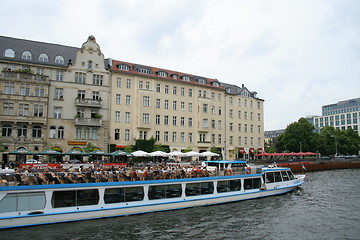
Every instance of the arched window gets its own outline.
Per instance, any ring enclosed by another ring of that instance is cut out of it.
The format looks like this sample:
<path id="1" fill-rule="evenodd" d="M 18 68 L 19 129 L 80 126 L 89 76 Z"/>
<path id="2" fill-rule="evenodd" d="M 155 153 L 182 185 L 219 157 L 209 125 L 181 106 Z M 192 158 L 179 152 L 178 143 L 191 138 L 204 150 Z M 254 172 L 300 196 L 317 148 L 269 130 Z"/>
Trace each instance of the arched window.
<path id="1" fill-rule="evenodd" d="M 65 62 L 63 57 L 59 55 L 55 57 L 55 63 L 60 64 L 64 64 Z"/>
<path id="2" fill-rule="evenodd" d="M 60 126 L 59 128 L 58 126 L 58 138 L 62 138 L 60 139 L 64 138 L 64 127 Z"/>
<path id="3" fill-rule="evenodd" d="M 120 129 L 115 129 L 115 140 L 119 140 L 120 138 Z"/>
<path id="4" fill-rule="evenodd" d="M 92 70 L 92 61 L 88 61 L 88 70 Z"/>
<path id="5" fill-rule="evenodd" d="M 28 60 L 32 60 L 32 54 L 28 51 L 24 51 L 21 56 L 22 59 Z"/>
<path id="6" fill-rule="evenodd" d="M 4 56 L 7 57 L 11 58 L 15 58 L 15 51 L 12 49 L 6 49 L 4 53 Z"/>
<path id="7" fill-rule="evenodd" d="M 55 126 L 52 126 L 50 127 L 49 138 L 56 138 L 56 127 Z"/>
<path id="8" fill-rule="evenodd" d="M 48 62 L 48 55 L 44 53 L 41 53 L 39 56 L 38 61 L 44 62 Z"/>
<path id="9" fill-rule="evenodd" d="M 34 126 L 33 128 L 32 137 L 35 138 L 41 138 L 42 134 L 42 130 L 40 126 Z"/>
<path id="10" fill-rule="evenodd" d="M 5 137 L 11 137 L 12 131 L 12 126 L 8 124 L 4 124 L 6 125 L 3 125 L 2 130 L 2 136 Z"/>

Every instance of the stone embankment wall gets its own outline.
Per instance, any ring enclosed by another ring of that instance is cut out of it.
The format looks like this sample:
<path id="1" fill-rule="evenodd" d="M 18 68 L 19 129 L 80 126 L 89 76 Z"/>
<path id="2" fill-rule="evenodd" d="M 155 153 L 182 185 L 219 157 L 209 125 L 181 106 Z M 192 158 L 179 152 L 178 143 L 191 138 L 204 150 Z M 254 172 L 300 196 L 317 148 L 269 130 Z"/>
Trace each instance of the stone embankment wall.
<path id="1" fill-rule="evenodd" d="M 295 173 L 311 172 L 327 170 L 345 169 L 360 168 L 360 159 L 342 159 L 338 160 L 334 159 L 336 160 L 324 161 L 319 160 L 315 161 L 293 162 L 282 163 L 278 163 L 277 165 L 283 167 L 289 167 Z"/>

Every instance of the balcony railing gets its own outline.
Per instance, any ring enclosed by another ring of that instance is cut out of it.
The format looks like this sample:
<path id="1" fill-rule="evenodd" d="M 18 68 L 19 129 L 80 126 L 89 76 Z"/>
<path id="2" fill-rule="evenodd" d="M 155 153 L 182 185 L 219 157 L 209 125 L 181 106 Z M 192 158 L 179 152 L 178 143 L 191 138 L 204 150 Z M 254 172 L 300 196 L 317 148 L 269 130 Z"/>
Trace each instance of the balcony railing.
<path id="1" fill-rule="evenodd" d="M 97 99 L 83 98 L 76 98 L 75 100 L 75 104 L 76 106 L 91 107 L 99 107 L 100 109 L 101 105 L 101 101 L 102 103 L 101 99 Z"/>
<path id="2" fill-rule="evenodd" d="M 3 74 L 4 78 L 20 80 L 40 81 L 46 82 L 49 81 L 49 76 L 42 75 L 29 73 L 23 72 L 5 71 L 3 71 Z"/>
<path id="3" fill-rule="evenodd" d="M 102 119 L 100 118 L 77 118 L 79 117 L 75 118 L 75 125 L 78 126 L 90 126 L 101 127 L 102 125 Z"/>

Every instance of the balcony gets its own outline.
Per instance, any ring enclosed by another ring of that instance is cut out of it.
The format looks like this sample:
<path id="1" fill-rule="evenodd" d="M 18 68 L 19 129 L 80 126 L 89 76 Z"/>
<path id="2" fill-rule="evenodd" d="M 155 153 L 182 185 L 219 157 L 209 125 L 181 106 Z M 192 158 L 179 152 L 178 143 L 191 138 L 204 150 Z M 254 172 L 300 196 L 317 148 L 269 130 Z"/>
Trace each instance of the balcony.
<path id="1" fill-rule="evenodd" d="M 76 117 L 75 120 L 75 125 L 78 126 L 86 126 L 101 127 L 102 125 L 102 119 L 100 118 L 82 118 Z"/>
<path id="2" fill-rule="evenodd" d="M 49 76 L 42 75 L 19 71 L 2 71 L 3 73 L 3 77 L 6 79 L 23 80 L 40 82 L 47 83 L 49 82 Z"/>
<path id="3" fill-rule="evenodd" d="M 75 104 L 76 106 L 85 107 L 92 107 L 101 108 L 102 103 L 101 105 L 102 100 L 100 99 L 81 98 L 76 98 L 75 100 Z"/>

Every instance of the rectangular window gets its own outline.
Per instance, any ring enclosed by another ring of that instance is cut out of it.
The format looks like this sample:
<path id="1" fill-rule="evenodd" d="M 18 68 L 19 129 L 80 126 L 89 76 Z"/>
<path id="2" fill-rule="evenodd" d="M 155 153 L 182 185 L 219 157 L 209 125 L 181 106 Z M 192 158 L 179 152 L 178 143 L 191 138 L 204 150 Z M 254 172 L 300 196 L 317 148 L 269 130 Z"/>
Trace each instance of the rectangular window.
<path id="1" fill-rule="evenodd" d="M 159 199 L 172 198 L 181 197 L 182 193 L 182 191 L 181 184 L 170 184 L 168 185 L 157 185 L 151 186 L 150 185 L 148 195 L 149 193 L 149 200 L 155 200 Z"/>
<path id="2" fill-rule="evenodd" d="M 39 105 L 35 104 L 34 107 L 34 117 L 43 117 L 44 115 L 44 105 Z"/>
<path id="3" fill-rule="evenodd" d="M 158 125 L 160 125 L 160 115 L 156 115 L 156 120 L 155 124 Z"/>
<path id="4" fill-rule="evenodd" d="M 45 95 L 45 87 L 41 85 L 36 85 L 35 88 L 34 96 L 44 97 Z"/>
<path id="5" fill-rule="evenodd" d="M 93 76 L 93 84 L 96 85 L 103 85 L 103 75 L 99 75 L 95 74 Z"/>
<path id="6" fill-rule="evenodd" d="M 189 112 L 192 112 L 193 111 L 193 107 L 192 103 L 189 103 L 189 107 L 188 105 L 189 109 Z"/>
<path id="7" fill-rule="evenodd" d="M 115 129 L 115 133 L 114 138 L 116 140 L 120 140 L 120 129 Z"/>
<path id="8" fill-rule="evenodd" d="M 63 77 L 64 73 L 63 71 L 57 71 L 56 76 L 56 81 L 63 81 Z"/>
<path id="9" fill-rule="evenodd" d="M 160 131 L 156 131 L 156 136 L 155 137 L 156 141 L 160 141 Z"/>
<path id="10" fill-rule="evenodd" d="M 77 83 L 84 84 L 86 81 L 86 73 L 76 72 L 75 75 L 75 82 Z"/>
<path id="11" fill-rule="evenodd" d="M 188 118 L 188 126 L 191 127 L 193 126 L 193 119 L 192 118 Z"/>
<path id="12" fill-rule="evenodd" d="M 120 122 L 120 111 L 115 111 L 115 122 Z"/>
<path id="13" fill-rule="evenodd" d="M 203 104 L 203 112 L 206 113 L 208 112 L 208 104 Z"/>
<path id="14" fill-rule="evenodd" d="M 156 108 L 160 108 L 161 106 L 161 100 L 160 99 L 156 99 Z"/>
<path id="15" fill-rule="evenodd" d="M 4 90 L 4 94 L 14 94 L 15 92 L 15 83 L 13 82 L 5 82 Z"/>
<path id="16" fill-rule="evenodd" d="M 130 123 L 131 121 L 131 115 L 130 114 L 132 113 L 128 112 L 125 112 L 125 122 Z"/>
<path id="17" fill-rule="evenodd" d="M 3 105 L 3 114 L 6 115 L 14 115 L 14 103 L 12 103 L 4 102 Z"/>
<path id="18" fill-rule="evenodd" d="M 131 79 L 127 79 L 126 84 L 126 88 L 130 89 L 131 87 Z"/>
<path id="19" fill-rule="evenodd" d="M 170 101 L 166 100 L 164 102 L 164 107 L 165 109 L 169 109 L 169 102 Z"/>
<path id="20" fill-rule="evenodd" d="M 169 123 L 169 116 L 165 115 L 164 118 L 164 125 L 168 125 Z"/>
<path id="21" fill-rule="evenodd" d="M 165 94 L 169 94 L 169 85 L 165 85 L 164 90 Z"/>
<path id="22" fill-rule="evenodd" d="M 55 208 L 68 207 L 81 206 L 94 205 L 98 204 L 99 200 L 99 194 L 98 189 L 90 189 L 86 190 L 76 190 L 58 191 L 54 191 L 51 200 L 52 207 Z"/>
<path id="23" fill-rule="evenodd" d="M 143 88 L 143 81 L 139 81 L 138 88 L 141 89 Z"/>
<path id="24" fill-rule="evenodd" d="M 173 86 L 173 94 L 176 95 L 177 95 L 177 87 L 175 86 Z"/>
<path id="25" fill-rule="evenodd" d="M 181 126 L 184 127 L 185 125 L 185 117 L 181 117 L 180 121 L 181 119 Z"/>
<path id="26" fill-rule="evenodd" d="M 116 87 L 121 87 L 121 78 L 119 77 L 117 77 L 116 82 Z"/>
<path id="27" fill-rule="evenodd" d="M 181 102 L 181 111 L 185 111 L 185 102 Z"/>
<path id="28" fill-rule="evenodd" d="M 63 99 L 63 89 L 61 88 L 55 88 L 55 99 Z"/>
<path id="29" fill-rule="evenodd" d="M 172 134 L 172 142 L 177 142 L 177 134 L 178 133 L 174 132 Z"/>
<path id="30" fill-rule="evenodd" d="M 7 193 L 0 203 L 0 212 L 15 212 L 24 211 L 41 210 L 45 208 L 46 201 L 45 194 L 44 192 L 28 192 L 26 193 Z"/>
<path id="31" fill-rule="evenodd" d="M 86 95 L 86 94 L 85 90 L 78 90 L 78 93 L 77 98 L 81 99 L 85 99 Z"/>
<path id="32" fill-rule="evenodd" d="M 220 193 L 226 192 L 239 191 L 241 190 L 241 180 L 239 179 L 235 180 L 223 181 L 218 181 L 217 186 L 217 192 Z"/>
<path id="33" fill-rule="evenodd" d="M 177 124 L 177 117 L 175 116 L 173 116 L 173 126 L 176 126 Z"/>
<path id="34" fill-rule="evenodd" d="M 189 143 L 192 143 L 193 141 L 193 134 L 191 133 L 188 134 L 188 139 Z"/>
<path id="35" fill-rule="evenodd" d="M 92 128 L 92 139 L 96 140 L 97 138 L 98 140 L 98 132 L 96 128 Z"/>
<path id="36" fill-rule="evenodd" d="M 185 96 L 185 88 L 183 86 L 181 89 L 181 96 Z"/>
<path id="37" fill-rule="evenodd" d="M 61 119 L 62 117 L 62 107 L 54 107 L 54 119 Z"/>
<path id="38" fill-rule="evenodd" d="M 177 110 L 177 101 L 173 101 L 173 110 Z"/>
<path id="39" fill-rule="evenodd" d="M 143 106 L 146 107 L 150 106 L 150 97 L 148 96 L 143 96 Z"/>
<path id="40" fill-rule="evenodd" d="M 121 94 L 116 94 L 116 104 L 121 104 Z"/>
<path id="41" fill-rule="evenodd" d="M 191 97 L 193 96 L 193 91 L 194 90 L 190 89 L 188 91 L 188 96 Z"/>
<path id="42" fill-rule="evenodd" d="M 29 104 L 27 104 L 19 103 L 19 116 L 29 116 Z"/>
<path id="43" fill-rule="evenodd" d="M 30 96 L 30 84 L 26 84 L 22 83 L 20 86 L 20 95 L 25 96 Z"/>
<path id="44" fill-rule="evenodd" d="M 186 196 L 193 196 L 200 195 L 213 194 L 214 190 L 214 186 L 213 182 L 198 182 L 196 183 L 187 183 L 185 188 L 185 192 Z"/>
<path id="45" fill-rule="evenodd" d="M 168 135 L 168 131 L 164 131 L 164 142 L 168 142 L 169 140 L 168 136 L 169 137 Z"/>
<path id="46" fill-rule="evenodd" d="M 157 83 L 156 88 L 156 92 L 160 92 L 159 93 L 161 92 L 161 84 L 159 83 Z"/>
<path id="47" fill-rule="evenodd" d="M 209 125 L 208 120 L 209 119 L 203 119 L 203 128 L 207 128 L 209 127 L 208 123 Z"/>
<path id="48" fill-rule="evenodd" d="M 257 189 L 261 187 L 261 178 L 252 178 L 248 179 L 244 179 L 244 190 Z"/>
<path id="49" fill-rule="evenodd" d="M 150 122 L 150 117 L 149 113 L 143 113 L 143 123 L 145 124 L 149 124 Z"/>
<path id="50" fill-rule="evenodd" d="M 114 203 L 127 202 L 142 201 L 144 197 L 144 188 L 141 186 L 137 187 L 129 187 L 113 188 L 109 188 L 105 189 L 104 200 L 105 204 L 110 204 Z"/>
<path id="51" fill-rule="evenodd" d="M 131 105 L 131 96 L 130 95 L 126 95 L 126 105 Z"/>
<path id="52" fill-rule="evenodd" d="M 129 141 L 130 139 L 130 129 L 125 129 L 125 141 Z"/>

